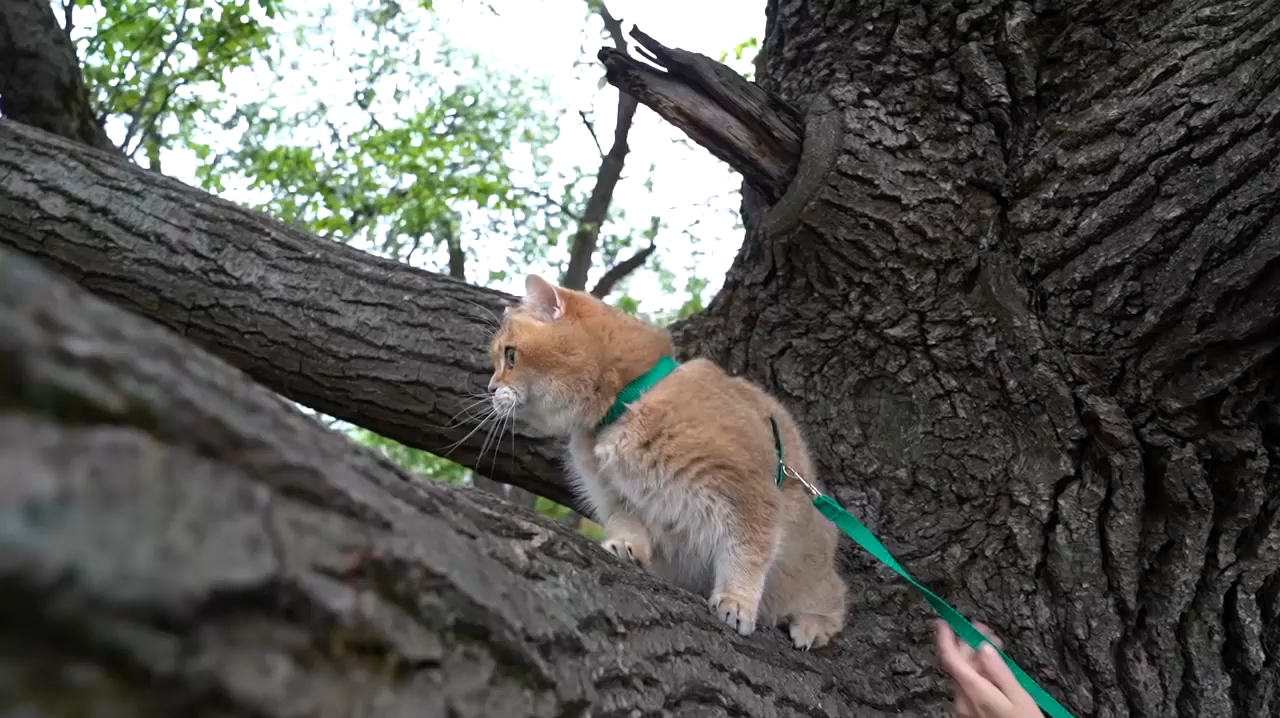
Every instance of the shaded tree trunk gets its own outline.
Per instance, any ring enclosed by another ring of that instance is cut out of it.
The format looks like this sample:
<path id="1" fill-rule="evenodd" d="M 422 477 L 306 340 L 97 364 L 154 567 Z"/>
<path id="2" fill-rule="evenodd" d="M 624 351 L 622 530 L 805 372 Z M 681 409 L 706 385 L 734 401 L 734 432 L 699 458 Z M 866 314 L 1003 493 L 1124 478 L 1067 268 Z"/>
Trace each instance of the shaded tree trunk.
<path id="1" fill-rule="evenodd" d="M 3 116 L 107 151 L 118 152 L 98 121 L 90 102 L 70 38 L 60 27 L 49 0 L 5 0 L 0 6 L 0 112 Z"/>
<path id="2" fill-rule="evenodd" d="M 759 94 L 691 55 L 658 55 L 670 74 L 610 63 L 610 77 L 744 173 L 747 236 L 719 296 L 677 332 L 685 354 L 705 354 L 769 387 L 798 415 L 834 496 L 864 519 L 917 575 L 967 614 L 993 624 L 1017 660 L 1080 716 L 1256 716 L 1280 714 L 1280 141 L 1280 18 L 1274 3 L 993 3 L 974 5 L 770 1 Z M 851 547 L 846 562 L 853 586 L 849 626 L 832 647 L 809 656 L 786 651 L 773 631 L 740 640 L 718 630 L 696 599 L 620 568 L 561 529 L 483 509 L 486 499 L 434 486 L 416 488 L 404 513 L 379 525 L 380 563 L 353 585 L 404 610 L 405 577 L 443 577 L 423 592 L 454 633 L 395 650 L 411 659 L 388 674 L 424 700 L 462 701 L 465 681 L 424 687 L 454 665 L 437 646 L 453 647 L 491 682 L 523 675 L 533 700 L 470 708 L 474 714 L 552 714 L 562 710 L 717 715 L 938 715 L 946 700 L 927 645 L 927 606 Z M 485 323 L 465 306 L 499 307 L 501 297 L 340 248 L 41 134 L 0 123 L 0 241 L 32 253 L 96 292 L 183 333 L 280 393 L 412 444 L 442 435 L 439 404 L 485 373 Z M 272 602 L 303 595 L 303 606 L 339 604 L 345 594 L 327 584 L 277 581 L 217 614 L 155 630 L 279 620 L 283 637 L 298 629 Z M 237 467 L 251 485 L 282 478 L 218 447 L 225 434 L 208 428 L 160 440 Z M 535 490 L 560 485 L 550 444 L 528 441 L 507 478 Z M 360 452 L 345 445 L 320 454 L 307 487 L 331 486 Z M 58 535 L 41 561 L 78 567 L 74 540 Z M 24 407 L 58 447 L 76 428 Z M 166 407 L 194 412 L 214 395 L 174 390 Z M 66 629 L 41 599 L 31 637 Z M 120 421 L 121 411 L 89 413 L 155 437 L 171 427 Z M 218 643 L 260 661 L 281 645 Z M 159 578 L 143 599 L 172 614 L 169 596 Z M 53 463 L 30 474 L 68 482 L 76 473 Z M 10 440 L 5 455 L 29 457 L 39 442 Z M 44 600 L 61 593 L 28 577 L 25 590 Z M 72 370 L 56 397 L 84 391 Z M 152 633 L 97 630 L 118 643 Z M 92 367 L 91 357 L 58 355 L 66 365 Z M 106 579 L 89 598 L 112 605 Z M 476 559 L 496 573 L 465 574 Z M 277 457 L 307 453 L 279 443 Z M 123 364 L 150 358 L 120 350 Z"/>
<path id="3" fill-rule="evenodd" d="M 779 203 L 765 203 L 757 191 L 744 204 L 748 235 L 719 296 L 682 334 L 686 350 L 707 355 L 777 391 L 812 434 L 818 461 L 837 498 L 863 515 L 924 580 L 1009 638 L 1015 656 L 1082 716 L 1280 716 L 1280 80 L 1280 14 L 1276 3 L 1065 3 L 1037 11 L 1023 2 L 984 4 L 963 12 L 950 4 L 770 2 L 762 83 L 805 115 L 805 161 Z M 853 572 L 860 577 L 843 648 L 860 657 L 887 652 L 885 669 L 867 671 L 866 709 L 890 704 L 924 716 L 911 676 L 925 669 L 928 649 L 903 634 L 926 614 L 899 583 L 880 580 L 867 559 L 853 554 Z M 629 88 L 661 101 L 660 83 L 683 82 L 710 103 L 733 109 L 676 59 L 653 87 Z M 668 108 L 664 116 L 687 124 L 690 114 Z"/>

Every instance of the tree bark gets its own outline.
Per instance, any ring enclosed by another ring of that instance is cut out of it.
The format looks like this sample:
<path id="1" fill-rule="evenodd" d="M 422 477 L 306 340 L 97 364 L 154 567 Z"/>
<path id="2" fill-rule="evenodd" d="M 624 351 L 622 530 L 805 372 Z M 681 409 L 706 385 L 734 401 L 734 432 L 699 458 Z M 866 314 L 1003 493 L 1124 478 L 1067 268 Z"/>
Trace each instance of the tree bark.
<path id="1" fill-rule="evenodd" d="M 721 291 L 706 311 L 678 328 L 683 353 L 707 355 L 771 388 L 807 428 L 820 471 L 835 497 L 865 520 L 910 569 L 966 614 L 993 624 L 1017 660 L 1080 716 L 1280 716 L 1280 60 L 1280 15 L 1272 2 L 922 4 L 770 1 L 760 78 L 768 96 L 746 90 L 690 54 L 665 56 L 672 72 L 609 73 L 669 117 L 685 117 L 711 149 L 744 172 L 747 236 Z M 497 308 L 499 297 L 329 245 L 158 178 L 147 181 L 99 155 L 0 123 L 0 240 L 36 254 L 96 291 L 176 328 L 295 399 L 305 393 L 402 442 L 425 430 L 401 390 L 458 397 L 457 383 L 413 382 L 394 352 L 480 380 L 486 330 L 456 297 Z M 851 547 L 845 556 L 853 586 L 849 626 L 826 654 L 772 653 L 773 633 L 732 642 L 735 651 L 764 661 L 743 670 L 697 652 L 712 635 L 695 610 L 667 612 L 668 588 L 646 583 L 648 607 L 608 659 L 642 668 L 635 680 L 614 672 L 610 688 L 646 696 L 616 710 L 661 713 L 660 682 L 683 675 L 676 714 L 791 713 L 873 716 L 938 716 L 944 697 L 926 640 L 928 608 Z M 466 637 L 553 636 L 548 645 L 598 645 L 507 612 L 515 634 L 466 623 Z M 424 573 L 409 563 L 381 576 L 455 576 L 474 555 L 446 541 Z M 604 622 L 574 612 L 599 589 L 590 576 L 541 606 L 594 628 Z M 504 641 L 484 675 L 543 675 L 510 658 Z M 505 610 L 466 592 L 448 595 L 446 611 Z M 685 622 L 671 639 L 662 649 L 632 630 Z M 570 565 L 589 549 L 553 538 L 546 549 Z M 804 137 L 800 157 L 780 151 L 788 131 Z M 584 699 L 573 707 L 608 714 L 617 703 Z M 446 317 L 463 325 L 412 342 Z M 541 591 L 559 590 L 559 574 L 530 579 Z M 600 665 L 583 661 L 574 680 L 594 680 Z M 399 437 L 361 420 L 386 415 Z M 368 373 L 351 356 L 381 358 Z M 833 697 L 796 700 L 797 689 Z"/>
<path id="2" fill-rule="evenodd" d="M 679 332 L 686 352 L 708 355 L 777 391 L 810 432 L 819 465 L 836 498 L 862 515 L 914 571 L 967 614 L 993 623 L 1023 665 L 1080 716 L 1280 716 L 1280 136 L 1280 14 L 1275 3 L 1020 3 L 960 4 L 780 2 L 770 3 L 762 85 L 804 116 L 804 159 L 781 202 L 759 142 L 712 146 L 746 175 L 746 239 L 718 297 Z M 922 692 L 902 675 L 922 676 L 929 651 L 905 636 L 919 631 L 928 609 L 853 552 L 853 574 L 860 576 L 842 649 L 856 656 L 886 645 L 900 646 L 891 662 L 867 667 L 861 705 L 871 716 L 891 705 L 903 715 L 929 715 Z M 699 115 L 679 103 L 727 105 L 693 72 L 610 74 L 611 78 L 678 123 Z M 736 127 L 759 127 L 761 118 L 739 107 Z"/>
<path id="3" fill-rule="evenodd" d="M 410 477 L 373 451 L 325 428 L 183 338 L 75 288 L 25 258 L 0 248 L 0 551 L 0 713 L 17 715 L 416 716 L 722 715 L 755 716 L 840 714 L 860 668 L 840 653 L 798 653 L 778 630 L 742 639 L 719 624 L 701 598 L 663 584 L 585 541 L 579 534 L 486 494 Z"/>
<path id="4" fill-rule="evenodd" d="M 74 47 L 66 33 L 60 28 L 49 0 L 5 0 L 0 6 L 0 115 L 106 151 L 119 152 L 99 123 L 88 96 Z"/>
<path id="5" fill-rule="evenodd" d="M 0 121 L 0 243 L 26 252 L 99 295 L 173 329 L 291 399 L 409 445 L 436 453 L 563 504 L 574 504 L 560 473 L 561 449 L 551 441 L 523 433 L 490 446 L 481 466 L 484 429 L 469 435 L 475 425 L 464 411 L 486 386 L 491 370 L 484 348 L 504 305 L 514 298 L 373 256 L 311 235 L 117 159 L 12 122 Z"/>

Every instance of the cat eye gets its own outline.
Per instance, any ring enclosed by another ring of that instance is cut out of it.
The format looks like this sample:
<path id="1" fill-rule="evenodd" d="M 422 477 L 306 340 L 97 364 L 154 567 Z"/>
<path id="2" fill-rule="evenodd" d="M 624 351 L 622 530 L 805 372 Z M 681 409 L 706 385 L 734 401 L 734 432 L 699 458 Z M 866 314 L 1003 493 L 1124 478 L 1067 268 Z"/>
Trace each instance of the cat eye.
<path id="1" fill-rule="evenodd" d="M 515 366 L 517 352 L 515 347 L 509 347 L 511 346 L 505 348 L 505 362 L 508 368 Z"/>

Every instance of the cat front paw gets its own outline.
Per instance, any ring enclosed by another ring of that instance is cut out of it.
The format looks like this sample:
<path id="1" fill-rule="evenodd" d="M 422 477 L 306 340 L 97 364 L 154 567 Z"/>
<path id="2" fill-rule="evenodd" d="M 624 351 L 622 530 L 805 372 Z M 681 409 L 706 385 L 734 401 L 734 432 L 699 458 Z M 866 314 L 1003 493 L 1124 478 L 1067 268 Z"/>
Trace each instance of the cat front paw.
<path id="1" fill-rule="evenodd" d="M 651 547 L 648 542 L 633 536 L 625 538 L 609 538 L 600 543 L 604 549 L 624 560 L 644 568 L 648 568 L 651 556 Z"/>
<path id="2" fill-rule="evenodd" d="M 750 635 L 756 627 L 757 612 L 759 600 L 749 601 L 741 597 L 717 592 L 712 594 L 709 600 L 710 607 L 720 620 L 743 636 Z"/>
<path id="3" fill-rule="evenodd" d="M 826 645 L 834 635 L 840 631 L 842 625 L 832 617 L 812 614 L 799 614 L 791 619 L 789 626 L 789 633 L 795 648 L 806 651 Z"/>

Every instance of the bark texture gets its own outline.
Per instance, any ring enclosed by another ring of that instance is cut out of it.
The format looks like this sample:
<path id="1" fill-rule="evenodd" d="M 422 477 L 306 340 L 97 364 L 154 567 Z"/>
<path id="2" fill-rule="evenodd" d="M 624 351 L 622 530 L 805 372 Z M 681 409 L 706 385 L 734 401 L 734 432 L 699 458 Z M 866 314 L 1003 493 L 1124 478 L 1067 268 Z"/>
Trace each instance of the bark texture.
<path id="1" fill-rule="evenodd" d="M 720 295 L 678 332 L 685 354 L 705 354 L 773 389 L 807 428 L 824 481 L 917 575 L 969 616 L 993 624 L 1017 660 L 1080 716 L 1280 716 L 1280 36 L 1277 2 L 938 3 L 771 0 L 760 74 L 765 96 L 688 53 L 650 48 L 670 73 L 609 59 L 611 77 L 744 173 L 747 236 Z M 533 519 L 523 528 L 484 499 L 421 485 L 395 505 L 418 507 L 379 529 L 382 573 L 323 573 L 352 591 L 345 605 L 383 599 L 412 614 L 418 595 L 440 597 L 430 610 L 386 633 L 409 641 L 425 620 L 467 638 L 455 656 L 433 648 L 395 648 L 417 658 L 384 675 L 417 687 L 463 664 L 438 691 L 466 690 L 466 676 L 533 681 L 524 710 L 590 714 L 927 716 L 940 714 L 945 696 L 927 643 L 928 606 L 853 548 L 845 553 L 853 594 L 849 626 L 832 648 L 809 657 L 778 650 L 778 635 L 725 638 L 696 600 L 622 569 L 595 569 L 595 550 Z M 448 410 L 433 408 L 483 380 L 486 326 L 469 301 L 496 310 L 501 297 L 326 244 L 242 210 L 12 124 L 0 124 L 0 241 L 32 253 L 97 292 L 184 333 L 281 393 L 418 446 Z M 240 469 L 243 482 L 316 507 L 313 493 L 347 485 L 294 467 L 346 465 L 302 439 L 274 453 L 210 450 L 231 435 L 221 424 L 178 435 L 124 398 L 115 412 L 33 413 L 53 426 L 12 438 L 4 450 L 48 462 L 78 454 L 62 434 L 114 423 Z M 312 645 L 317 589 L 276 575 L 246 599 L 196 601 L 143 628 L 215 637 L 246 666 L 288 653 L 288 636 Z M 27 589 L 36 628 L 8 661 L 33 666 L 35 639 L 69 632 L 51 618 L 62 605 L 92 624 L 94 641 L 133 641 L 112 656 L 159 651 L 125 610 L 75 613 L 79 597 L 116 607 L 114 590 L 165 606 L 171 597 L 224 595 L 188 589 L 184 573 L 122 546 L 153 583 L 102 580 L 93 590 Z M 102 393 L 89 381 L 111 366 L 69 341 L 59 349 L 67 387 L 47 397 Z M 48 552 L 9 571 L 72 565 L 102 577 L 64 535 L 50 535 L 25 550 Z M 544 494 L 557 474 L 548 445 L 532 443 L 508 477 Z M 303 652 L 328 674 L 293 699 L 356 680 L 379 689 L 367 662 L 339 670 L 336 655 Z M 339 530 L 293 533 L 284 544 L 306 552 L 349 535 Z M 181 483 L 126 485 L 119 506 L 141 489 L 204 490 L 190 468 Z M 161 380 L 108 382 L 111 391 L 152 396 Z M 22 474 L 74 482 L 75 471 L 56 465 Z M 202 403 L 176 388 L 168 406 L 176 416 Z M 170 663 L 204 667 L 188 639 Z M 499 564 L 528 584 L 466 571 Z M 247 684 L 298 673 L 243 669 Z M 457 714 L 504 714 L 475 702 Z M 168 356 L 155 347 L 122 363 Z M 61 306 L 62 296 L 40 298 L 43 312 Z M 259 470 L 255 456 L 290 457 Z M 179 685 L 208 685 L 175 670 Z M 119 695 L 160 700 L 142 689 Z"/>
<path id="2" fill-rule="evenodd" d="M 863 516 L 918 575 L 971 616 L 993 623 L 1023 665 L 1081 716 L 1280 716 L 1280 131 L 1280 15 L 1276 2 L 1089 3 L 858 3 L 776 0 L 770 3 L 761 82 L 804 115 L 804 158 L 786 199 L 770 207 L 767 186 L 747 193 L 747 237 L 720 295 L 681 334 L 686 351 L 709 355 L 778 391 L 813 436 L 817 459 L 837 498 Z M 928 616 L 926 606 L 855 553 L 850 555 L 858 585 L 842 650 L 870 660 L 858 687 L 863 714 L 928 715 L 920 685 L 930 659 L 922 642 L 909 640 Z"/>
<path id="3" fill-rule="evenodd" d="M 106 151 L 118 151 L 99 123 L 89 99 L 72 42 L 59 26 L 51 4 L 48 0 L 6 0 L 0 4 L 0 112 L 3 116 Z"/>
<path id="4" fill-rule="evenodd" d="M 30 254 L 99 295 L 146 316 L 204 346 L 274 390 L 305 405 L 410 445 L 450 457 L 487 475 L 565 504 L 573 503 L 560 475 L 560 448 L 538 437 L 521 435 L 487 443 L 484 430 L 467 436 L 475 427 L 464 411 L 486 385 L 492 368 L 483 350 L 508 296 L 378 258 L 314 236 L 94 150 L 6 121 L 0 121 L 0 243 Z"/>
<path id="5" fill-rule="evenodd" d="M 8 250 L 0 250 L 0 553 L 0 712 L 7 715 L 216 716 L 545 716 L 718 715 L 755 716 L 840 714 L 845 682 L 860 666 L 837 655 L 797 653 L 778 630 L 743 640 L 722 627 L 700 598 L 663 584 L 588 543 L 579 534 L 487 494 L 411 478 L 372 451 L 320 426 L 235 370 L 181 338 L 85 293 Z"/>

